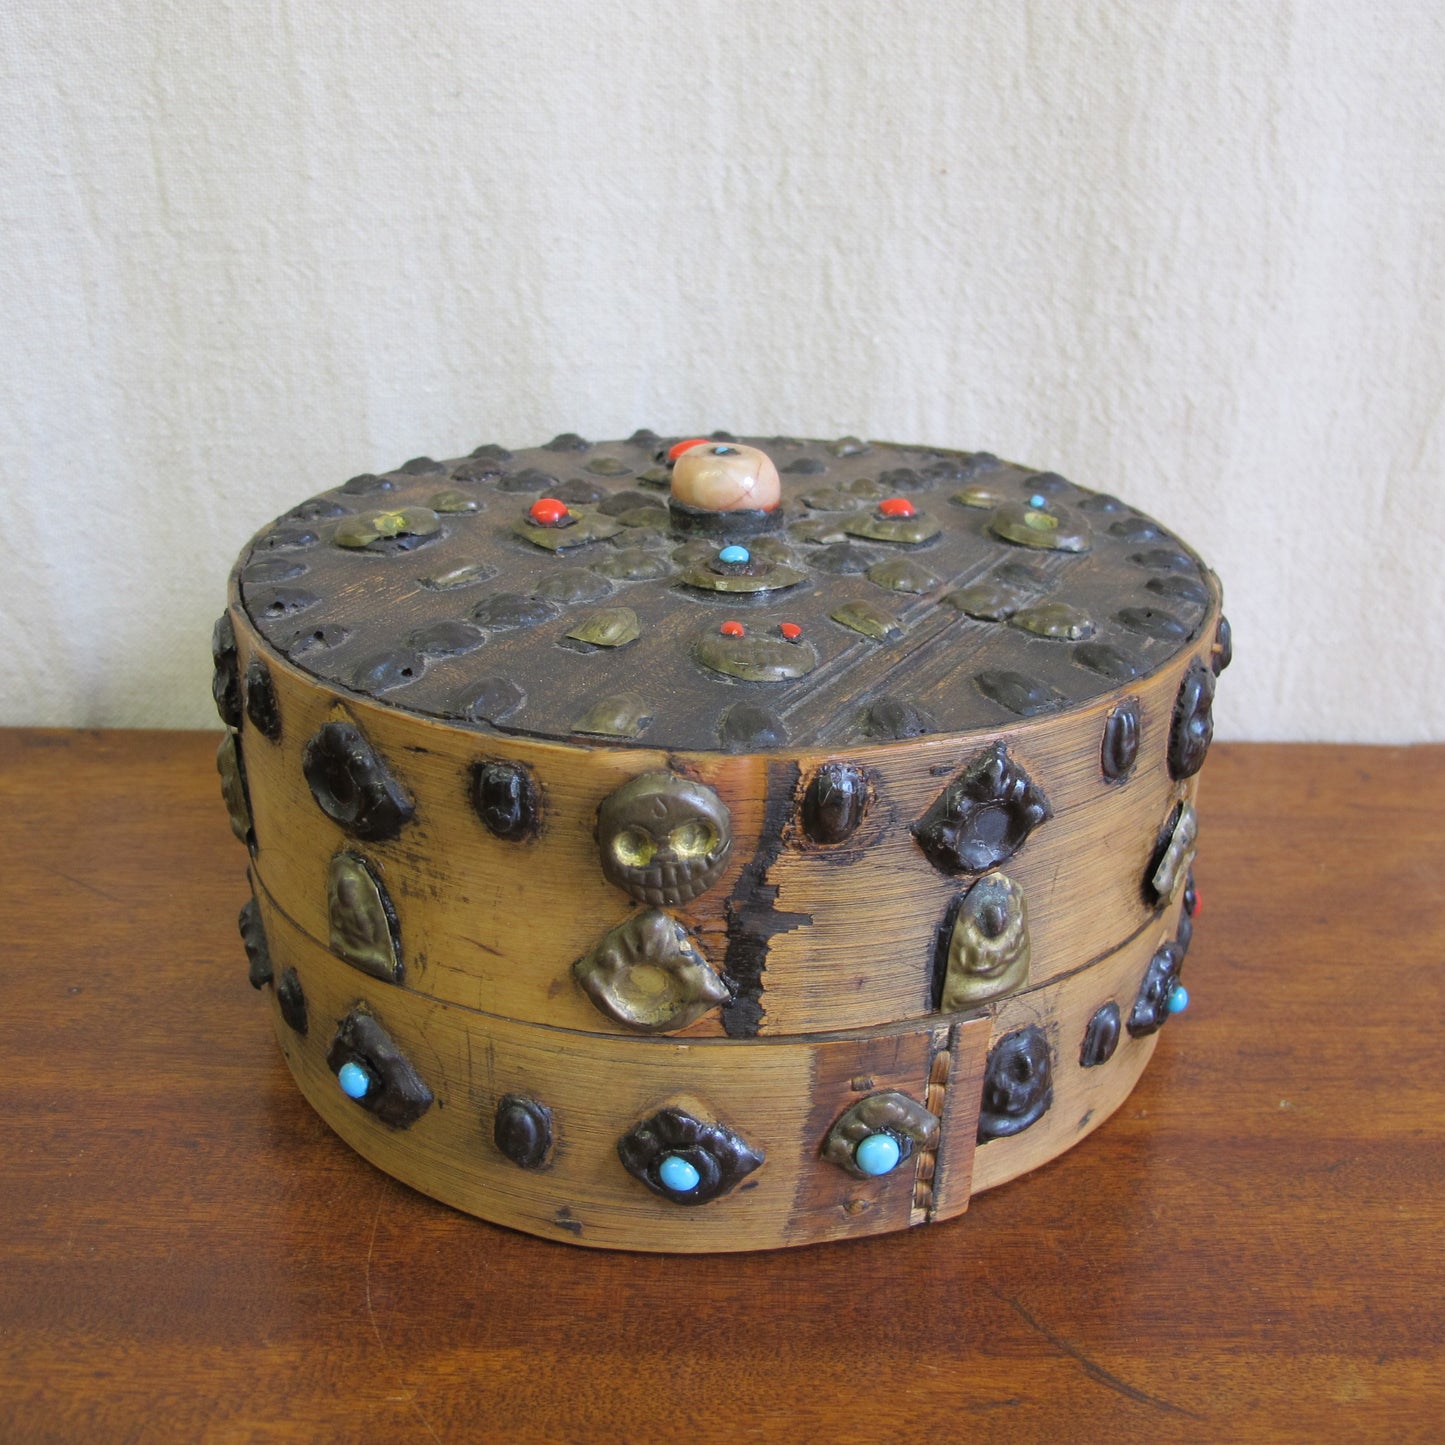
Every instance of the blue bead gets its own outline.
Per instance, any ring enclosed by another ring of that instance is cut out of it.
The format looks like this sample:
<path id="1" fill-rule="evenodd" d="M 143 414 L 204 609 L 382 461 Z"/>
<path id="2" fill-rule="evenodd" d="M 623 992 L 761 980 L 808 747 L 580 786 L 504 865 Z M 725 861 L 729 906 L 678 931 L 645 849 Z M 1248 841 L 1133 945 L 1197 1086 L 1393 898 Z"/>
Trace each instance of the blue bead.
<path id="1" fill-rule="evenodd" d="M 884 1132 L 868 1136 L 857 1145 L 854 1155 L 855 1164 L 865 1175 L 880 1176 L 891 1172 L 899 1163 L 902 1151 L 898 1140 L 891 1134 Z"/>
<path id="2" fill-rule="evenodd" d="M 1035 494 L 1029 498 L 1029 505 L 1034 508 L 1041 509 L 1047 506 L 1046 498 L 1040 494 Z"/>
<path id="3" fill-rule="evenodd" d="M 1171 1015 L 1181 1013 L 1187 1008 L 1190 1000 L 1187 989 L 1182 984 L 1175 984 L 1168 995 L 1167 1006 L 1168 1011 Z"/>
<path id="4" fill-rule="evenodd" d="M 747 564 L 750 560 L 750 554 L 747 548 L 739 545 L 730 545 L 724 547 L 719 554 L 719 560 L 726 564 Z"/>
<path id="5" fill-rule="evenodd" d="M 366 1069 L 354 1061 L 348 1061 L 342 1065 L 338 1072 L 338 1081 L 343 1092 L 352 1099 L 359 1100 L 365 1097 L 371 1086 L 371 1079 Z"/>
<path id="6" fill-rule="evenodd" d="M 672 1192 L 679 1194 L 689 1193 L 698 1187 L 700 1180 L 699 1170 L 687 1160 L 677 1155 L 667 1155 L 661 1162 L 658 1169 L 658 1176 L 663 1185 Z"/>

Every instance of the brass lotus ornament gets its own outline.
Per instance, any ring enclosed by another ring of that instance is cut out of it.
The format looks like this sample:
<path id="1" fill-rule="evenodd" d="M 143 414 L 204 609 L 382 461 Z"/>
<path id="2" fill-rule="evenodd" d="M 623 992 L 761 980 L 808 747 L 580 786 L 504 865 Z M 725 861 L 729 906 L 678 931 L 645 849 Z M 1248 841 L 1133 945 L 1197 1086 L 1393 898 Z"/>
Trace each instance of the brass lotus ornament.
<path id="1" fill-rule="evenodd" d="M 415 506 L 368 512 L 345 518 L 338 526 L 334 534 L 334 540 L 338 546 L 355 549 L 368 549 L 390 543 L 400 548 L 435 534 L 441 526 L 436 510 Z"/>
<path id="2" fill-rule="evenodd" d="M 1031 951 L 1026 904 L 1022 888 L 997 870 L 982 877 L 960 901 L 949 939 L 946 970 L 940 1002 L 941 1011 L 947 1013 L 965 1010 L 1018 989 L 1027 981 Z"/>
<path id="3" fill-rule="evenodd" d="M 333 952 L 362 971 L 388 982 L 399 983 L 402 977 L 395 913 L 381 884 L 362 858 L 344 851 L 332 857 L 328 877 L 328 906 L 329 944 Z"/>
<path id="4" fill-rule="evenodd" d="M 1160 903 L 1172 901 L 1184 884 L 1195 855 L 1198 833 L 1198 821 L 1196 811 L 1191 803 L 1185 802 L 1179 806 L 1166 842 L 1148 879 L 1148 887 Z"/>
<path id="5" fill-rule="evenodd" d="M 730 997 L 727 985 L 701 954 L 681 924 L 658 909 L 648 909 L 608 932 L 591 951 L 573 965 L 574 978 L 602 1014 L 638 1033 L 655 1033 L 683 1028 Z"/>

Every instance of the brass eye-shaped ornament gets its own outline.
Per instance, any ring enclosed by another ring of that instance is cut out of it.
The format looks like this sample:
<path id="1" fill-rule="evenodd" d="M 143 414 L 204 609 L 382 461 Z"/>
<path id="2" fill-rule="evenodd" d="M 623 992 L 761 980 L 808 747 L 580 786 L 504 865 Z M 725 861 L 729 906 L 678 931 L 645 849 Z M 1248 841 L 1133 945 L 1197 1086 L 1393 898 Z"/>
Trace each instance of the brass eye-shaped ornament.
<path id="1" fill-rule="evenodd" d="M 832 1125 L 820 1151 L 823 1159 L 862 1179 L 891 1173 L 912 1155 L 915 1147 L 925 1149 L 937 1146 L 941 1121 L 922 1104 L 899 1092 L 890 1090 L 868 1096 L 852 1105 Z"/>
<path id="2" fill-rule="evenodd" d="M 657 907 L 677 906 L 695 898 L 717 882 L 726 867 L 732 843 L 729 811 L 713 788 L 688 778 L 660 772 L 643 774 L 614 791 L 599 807 L 597 833 L 602 870 L 607 879 L 641 902 Z"/>

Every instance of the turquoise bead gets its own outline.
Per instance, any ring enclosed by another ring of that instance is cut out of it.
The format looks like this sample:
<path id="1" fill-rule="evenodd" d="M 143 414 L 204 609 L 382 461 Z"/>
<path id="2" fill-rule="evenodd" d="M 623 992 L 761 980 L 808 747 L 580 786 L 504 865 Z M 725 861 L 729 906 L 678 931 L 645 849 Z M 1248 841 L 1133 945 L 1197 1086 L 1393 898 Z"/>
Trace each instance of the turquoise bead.
<path id="1" fill-rule="evenodd" d="M 1175 984 L 1171 990 L 1167 1002 L 1167 1008 L 1170 1015 L 1181 1013 L 1189 1006 L 1189 995 L 1187 989 L 1182 984 Z"/>
<path id="2" fill-rule="evenodd" d="M 1040 494 L 1033 494 L 1029 500 L 1029 505 L 1036 509 L 1041 509 L 1047 507 L 1046 498 Z"/>
<path id="3" fill-rule="evenodd" d="M 750 560 L 750 554 L 747 548 L 736 544 L 725 546 L 719 553 L 719 560 L 726 564 L 747 564 Z"/>
<path id="4" fill-rule="evenodd" d="M 696 1189 L 700 1182 L 700 1173 L 690 1162 L 678 1155 L 668 1155 L 661 1162 L 658 1169 L 658 1175 L 663 1185 L 673 1193 L 684 1194 Z"/>
<path id="5" fill-rule="evenodd" d="M 370 1075 L 362 1066 L 352 1060 L 342 1065 L 338 1072 L 338 1081 L 343 1092 L 352 1099 L 359 1100 L 365 1097 L 371 1086 Z"/>
<path id="6" fill-rule="evenodd" d="M 899 1142 L 892 1134 L 883 1132 L 868 1136 L 859 1143 L 855 1150 L 854 1159 L 857 1166 L 865 1175 L 880 1176 L 891 1172 L 901 1160 L 901 1148 Z"/>

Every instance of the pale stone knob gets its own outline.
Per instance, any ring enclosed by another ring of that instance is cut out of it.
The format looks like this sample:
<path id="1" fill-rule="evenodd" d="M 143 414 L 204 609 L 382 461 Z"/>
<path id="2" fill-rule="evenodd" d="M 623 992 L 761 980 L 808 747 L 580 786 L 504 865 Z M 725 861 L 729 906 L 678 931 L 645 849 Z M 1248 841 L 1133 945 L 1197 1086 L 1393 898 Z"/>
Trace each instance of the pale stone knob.
<path id="1" fill-rule="evenodd" d="M 777 468 L 767 454 L 756 448 L 739 444 L 701 441 L 676 457 L 672 474 L 671 495 L 677 502 L 700 510 L 722 512 L 749 510 L 770 511 L 777 507 L 782 496 Z"/>

